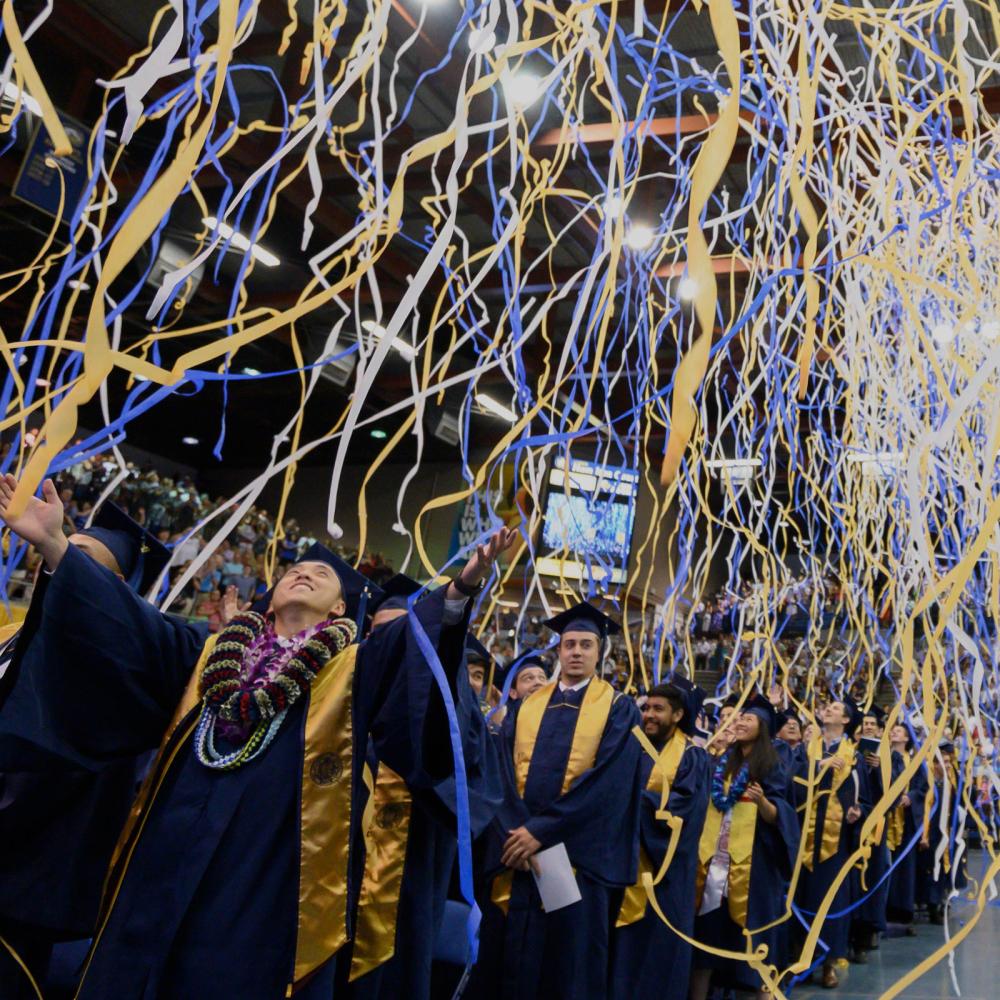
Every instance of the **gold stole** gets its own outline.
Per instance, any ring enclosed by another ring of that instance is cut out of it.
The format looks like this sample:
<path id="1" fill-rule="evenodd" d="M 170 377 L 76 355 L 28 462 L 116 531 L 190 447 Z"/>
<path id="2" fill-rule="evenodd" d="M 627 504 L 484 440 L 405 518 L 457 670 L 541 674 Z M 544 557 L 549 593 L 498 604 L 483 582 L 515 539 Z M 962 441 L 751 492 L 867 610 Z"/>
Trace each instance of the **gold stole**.
<path id="1" fill-rule="evenodd" d="M 839 772 L 833 771 L 830 789 L 818 790 L 815 794 L 812 808 L 807 819 L 805 846 L 803 861 L 804 866 L 811 871 L 814 863 L 817 813 L 817 796 L 828 796 L 821 841 L 819 860 L 824 862 L 835 855 L 839 847 L 844 811 L 837 795 L 838 790 L 850 776 L 854 768 L 856 757 L 856 745 L 845 736 L 841 741 L 834 755 L 844 761 L 846 765 Z M 826 769 L 833 770 L 828 764 Z"/>
<path id="2" fill-rule="evenodd" d="M 660 752 L 658 759 L 654 764 L 645 789 L 659 796 L 663 808 L 664 808 L 684 752 L 691 743 L 680 729 L 676 729 L 673 735 Z M 639 868 L 639 876 L 637 882 L 626 890 L 624 896 L 616 926 L 621 927 L 637 922 L 645 916 L 648 903 L 648 897 L 642 883 L 643 873 L 653 873 L 654 869 L 651 860 L 640 843 Z"/>
<path id="3" fill-rule="evenodd" d="M 756 803 L 742 800 L 732 806 L 729 840 L 728 908 L 731 917 L 741 928 L 746 928 L 747 920 L 752 851 L 755 835 L 758 809 Z M 724 815 L 710 799 L 705 821 L 699 844 L 699 863 L 696 881 L 695 904 L 699 908 L 710 865 L 717 849 Z M 732 779 L 726 778 L 724 789 L 728 793 Z"/>
<path id="4" fill-rule="evenodd" d="M 887 827 L 887 846 L 891 852 L 895 852 L 902 843 L 905 825 L 905 808 L 902 803 L 898 803 L 889 814 Z M 911 756 L 906 751 L 902 751 L 902 756 L 904 760 L 904 765 L 908 765 Z"/>
<path id="5" fill-rule="evenodd" d="M 347 940 L 347 882 L 352 804 L 353 748 L 352 691 L 357 645 L 351 645 L 329 660 L 311 686 L 305 726 L 300 819 L 299 897 L 294 985 L 325 963 Z M 90 954 L 96 949 L 122 885 L 129 864 L 155 799 L 188 736 L 193 732 L 200 714 L 200 682 L 202 669 L 217 639 L 213 635 L 206 643 L 154 763 L 136 799 L 115 850 L 105 886 L 101 914 Z"/>
<path id="6" fill-rule="evenodd" d="M 565 794 L 577 779 L 593 767 L 612 705 L 617 696 L 611 684 L 595 676 L 588 685 L 580 707 L 558 706 L 553 710 L 579 711 L 560 794 Z M 518 794 L 523 796 L 536 741 L 543 717 L 558 682 L 552 682 L 529 695 L 517 713 L 514 745 L 515 776 Z M 513 873 L 509 869 L 494 878 L 491 900 L 505 911 L 510 897 Z"/>
<path id="7" fill-rule="evenodd" d="M 412 804 L 412 798 L 404 779 L 380 762 L 373 798 L 372 818 L 365 831 L 366 858 L 364 874 L 359 900 L 359 909 L 354 939 L 350 976 L 352 982 L 388 961 L 394 954 L 398 907 L 403 876 Z"/>
<path id="8" fill-rule="evenodd" d="M 0 647 L 2 647 L 5 643 L 19 632 L 22 626 L 23 622 L 11 622 L 0 627 Z"/>

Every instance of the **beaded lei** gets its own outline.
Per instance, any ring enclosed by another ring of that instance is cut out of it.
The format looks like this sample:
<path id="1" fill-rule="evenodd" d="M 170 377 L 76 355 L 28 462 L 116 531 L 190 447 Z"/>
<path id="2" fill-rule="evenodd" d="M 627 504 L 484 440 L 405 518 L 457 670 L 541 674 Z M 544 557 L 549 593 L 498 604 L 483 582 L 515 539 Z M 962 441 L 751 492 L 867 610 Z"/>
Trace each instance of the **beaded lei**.
<path id="1" fill-rule="evenodd" d="M 725 777 L 726 759 L 724 756 L 715 767 L 712 780 L 711 798 L 713 803 L 720 812 L 727 812 L 741 799 L 750 782 L 750 775 L 748 766 L 744 763 L 737 773 L 727 794 L 725 787 Z"/>
<path id="2" fill-rule="evenodd" d="M 333 619 L 306 630 L 288 641 L 278 637 L 270 620 L 254 612 L 244 612 L 236 617 L 222 630 L 201 674 L 202 709 L 195 735 L 195 751 L 200 762 L 207 767 L 218 770 L 234 770 L 263 753 L 275 738 L 288 711 L 303 694 L 326 663 L 354 641 L 357 632 L 355 622 L 345 618 Z M 228 753 L 220 753 L 215 746 L 216 729 L 237 748 Z"/>

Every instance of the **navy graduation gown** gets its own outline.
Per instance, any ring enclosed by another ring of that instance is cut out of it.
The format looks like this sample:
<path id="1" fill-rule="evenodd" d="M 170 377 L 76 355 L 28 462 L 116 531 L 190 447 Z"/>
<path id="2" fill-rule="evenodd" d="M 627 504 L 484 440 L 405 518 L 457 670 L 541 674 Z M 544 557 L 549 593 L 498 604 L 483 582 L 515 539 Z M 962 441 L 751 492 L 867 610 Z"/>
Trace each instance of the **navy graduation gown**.
<path id="1" fill-rule="evenodd" d="M 523 797 L 518 794 L 514 768 L 514 741 L 517 716 L 524 702 L 511 703 L 499 739 L 502 744 L 501 763 L 505 792 L 504 802 L 487 835 L 485 869 L 487 879 L 503 871 L 499 861 L 508 832 L 524 824 L 545 848 L 564 842 L 583 899 L 550 915 L 543 912 L 532 874 L 514 871 L 506 916 L 492 903 L 485 903 L 480 957 L 468 995 L 475 998 L 501 996 L 507 1000 L 563 998 L 570 1000 L 602 1000 L 609 995 L 609 940 L 624 889 L 637 878 L 640 745 L 631 732 L 640 720 L 638 709 L 627 696 L 614 697 L 593 766 L 564 795 L 560 794 L 577 720 L 586 689 L 563 692 L 555 689 L 539 726 Z"/>
<path id="2" fill-rule="evenodd" d="M 880 842 L 871 845 L 871 853 L 864 876 L 856 867 L 851 876 L 853 901 L 859 903 L 853 915 L 856 922 L 865 926 L 867 930 L 886 931 L 886 912 L 889 894 L 890 880 L 887 874 L 890 863 L 890 854 L 888 846 L 888 820 L 887 816 Z M 880 767 L 871 767 L 864 763 L 872 804 L 883 798 L 884 792 Z M 904 761 L 900 753 L 891 751 L 891 780 L 895 781 L 903 771 Z"/>
<path id="3" fill-rule="evenodd" d="M 779 762 L 760 783 L 766 798 L 776 807 L 776 823 L 768 824 L 757 814 L 750 864 L 746 926 L 750 932 L 774 923 L 786 912 L 787 891 L 798 849 L 799 829 L 794 807 L 788 799 L 789 778 L 779 756 Z M 715 947 L 741 952 L 746 950 L 747 940 L 743 929 L 730 916 L 727 897 L 722 899 L 722 906 L 706 914 L 696 916 L 694 938 Z M 713 970 L 713 985 L 754 990 L 760 987 L 759 975 L 745 962 L 722 958 L 695 949 L 692 962 L 693 967 Z M 752 934 L 751 945 L 756 950 L 762 943 L 767 946 L 767 962 L 781 969 L 787 966 L 786 944 L 788 936 L 784 923 Z M 695 910 L 699 910 L 702 900 L 694 901 Z"/>
<path id="4" fill-rule="evenodd" d="M 388 1000 L 405 994 L 408 1000 L 429 999 L 435 940 L 441 925 L 450 882 L 457 855 L 456 795 L 453 775 L 427 790 L 417 790 L 413 797 L 396 921 L 395 950 L 392 959 L 350 984 L 347 995 L 358 1000 Z M 477 699 L 468 683 L 466 670 L 459 669 L 456 679 L 456 701 L 463 730 L 463 750 L 469 786 L 470 827 L 473 840 L 481 835 L 503 800 L 496 743 L 490 736 Z"/>
<path id="5" fill-rule="evenodd" d="M 692 948 L 673 932 L 647 904 L 647 912 L 638 922 L 614 930 L 611 995 L 618 1000 L 687 1000 Z M 667 810 L 683 822 L 674 856 L 664 877 L 655 889 L 657 901 L 671 925 L 689 936 L 693 932 L 695 882 L 698 864 L 698 848 L 709 798 L 710 772 L 708 754 L 701 748 L 688 746 L 681 758 L 666 804 Z M 640 811 L 640 840 L 656 874 L 659 870 L 670 844 L 670 829 L 656 815 L 660 808 L 661 795 L 646 788 L 655 761 L 646 752 L 640 761 L 640 778 L 643 789 Z"/>
<path id="6" fill-rule="evenodd" d="M 927 788 L 926 765 L 922 764 L 911 780 L 908 789 L 910 805 L 903 810 L 903 832 L 901 842 L 891 855 L 892 870 L 887 911 L 890 922 L 911 923 L 916 907 L 917 869 L 920 852 L 919 841 L 923 826 L 925 803 Z"/>
<path id="7" fill-rule="evenodd" d="M 866 766 L 862 756 L 856 752 L 852 769 L 857 782 L 849 775 L 836 792 L 844 814 L 837 849 L 826 861 L 820 861 L 819 855 L 833 775 L 832 768 L 826 768 L 813 792 L 813 807 L 816 811 L 816 830 L 812 870 L 802 866 L 797 902 L 808 920 L 812 919 L 837 876 L 857 846 L 860 829 L 871 808 L 871 801 Z M 847 957 L 850 932 L 851 913 L 845 913 L 852 903 L 852 876 L 848 875 L 840 884 L 820 934 L 820 939 L 826 950 L 824 962 L 832 962 Z M 846 822 L 846 812 L 853 805 L 860 807 L 861 815 L 854 824 Z M 804 757 L 800 765 L 800 777 L 808 778 L 808 760 Z M 827 749 L 831 754 L 839 745 L 839 739 Z M 843 912 L 839 918 L 831 915 Z"/>
<path id="8" fill-rule="evenodd" d="M 267 752 L 236 771 L 223 773 L 201 766 L 193 753 L 191 736 L 180 742 L 173 766 L 166 770 L 161 790 L 149 807 L 123 881 L 96 942 L 79 994 L 80 999 L 197 997 L 209 990 L 219 1000 L 284 998 L 295 956 L 303 735 L 308 696 L 292 707 Z M 200 653 L 197 636 L 142 601 L 114 576 L 71 548 L 50 581 L 38 635 L 47 650 L 29 680 L 47 745 L 89 766 L 158 745 Z M 354 739 L 366 739 L 371 728 L 381 755 L 414 786 L 431 785 L 447 776 L 451 750 L 434 739 L 443 730 L 443 704 L 432 696 L 433 681 L 402 621 L 385 627 L 359 649 L 353 691 Z M 417 610 L 450 675 L 461 661 L 465 626 L 440 628 L 443 598 L 422 601 Z M 362 810 L 354 808 L 351 829 L 348 922 L 360 880 L 361 851 L 352 851 Z M 315 973 L 299 997 L 332 995 L 335 959 Z M 0 756 L 18 757 L 20 731 L 0 735 Z M 359 789 L 363 753 L 353 753 L 353 789 Z M 85 652 L 86 672 L 72 669 Z"/>

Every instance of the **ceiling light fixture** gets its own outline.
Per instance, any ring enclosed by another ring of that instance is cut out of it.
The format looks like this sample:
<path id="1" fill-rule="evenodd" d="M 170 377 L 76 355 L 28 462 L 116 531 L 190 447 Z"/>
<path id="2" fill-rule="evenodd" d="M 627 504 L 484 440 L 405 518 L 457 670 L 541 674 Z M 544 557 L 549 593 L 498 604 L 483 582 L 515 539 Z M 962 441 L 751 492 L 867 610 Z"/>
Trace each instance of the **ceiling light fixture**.
<path id="1" fill-rule="evenodd" d="M 624 200 L 620 195 L 614 194 L 608 196 L 604 204 L 604 215 L 610 219 L 617 219 L 621 217 L 624 212 L 625 205 Z"/>
<path id="2" fill-rule="evenodd" d="M 627 246 L 634 251 L 643 251 L 647 249 L 652 245 L 654 237 L 654 232 L 652 228 L 645 224 L 639 223 L 631 226 L 625 240 Z"/>
<path id="3" fill-rule="evenodd" d="M 371 430 L 370 435 L 373 438 L 379 440 L 384 440 L 387 436 L 387 432 L 380 428 L 375 428 Z"/>
<path id="4" fill-rule="evenodd" d="M 946 323 L 940 323 L 932 329 L 931 334 L 934 340 L 941 345 L 946 345 L 955 339 L 956 333 L 954 326 Z"/>
<path id="5" fill-rule="evenodd" d="M 516 422 L 517 416 L 514 411 L 504 405 L 485 393 L 476 393 L 475 399 L 479 406 L 484 410 L 511 423 Z"/>
<path id="6" fill-rule="evenodd" d="M 413 345 L 408 343 L 397 335 L 392 341 L 392 346 L 397 352 L 401 354 L 406 361 L 412 361 L 416 355 L 416 350 Z M 369 333 L 379 341 L 386 335 L 387 331 L 385 327 L 373 320 L 366 320 L 361 323 L 362 329 Z"/>
<path id="7" fill-rule="evenodd" d="M 71 289 L 81 291 L 89 291 L 91 287 L 88 283 L 76 279 L 72 279 L 67 282 L 67 286 Z"/>
<path id="8" fill-rule="evenodd" d="M 470 50 L 475 54 L 482 55 L 494 48 L 496 41 L 495 33 L 491 29 L 478 27 L 471 30 L 469 34 L 468 42 Z"/>
<path id="9" fill-rule="evenodd" d="M 521 71 L 506 79 L 504 85 L 505 92 L 508 100 L 514 108 L 522 110 L 527 108 L 541 96 L 542 91 L 539 78 L 533 73 L 526 71 Z"/>
<path id="10" fill-rule="evenodd" d="M 261 373 L 261 371 L 255 368 L 251 367 L 243 367 L 241 370 L 241 374 L 249 376 L 259 376 Z"/>
<path id="11" fill-rule="evenodd" d="M 189 446 L 195 446 L 199 444 L 199 439 L 191 436 L 186 436 L 182 438 L 182 444 Z"/>
<path id="12" fill-rule="evenodd" d="M 228 241 L 232 247 L 242 251 L 250 250 L 253 257 L 263 265 L 269 267 L 277 267 L 280 263 L 279 258 L 258 244 L 252 244 L 246 236 L 234 230 L 231 226 L 224 222 L 220 222 L 213 216 L 202 218 L 202 223 L 212 231 Z"/>
<path id="13" fill-rule="evenodd" d="M 684 276 L 678 284 L 678 295 L 681 301 L 691 302 L 697 293 L 698 287 L 697 283 L 692 277 Z"/>

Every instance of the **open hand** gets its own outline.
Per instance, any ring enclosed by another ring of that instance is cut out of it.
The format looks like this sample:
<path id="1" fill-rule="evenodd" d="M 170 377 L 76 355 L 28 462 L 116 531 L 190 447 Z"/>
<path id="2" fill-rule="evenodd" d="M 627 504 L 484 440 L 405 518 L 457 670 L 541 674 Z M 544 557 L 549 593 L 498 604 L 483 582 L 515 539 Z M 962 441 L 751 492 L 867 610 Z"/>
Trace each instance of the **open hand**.
<path id="1" fill-rule="evenodd" d="M 14 518 L 8 512 L 18 485 L 17 478 L 7 473 L 0 480 L 0 517 L 15 534 L 35 547 L 45 560 L 50 570 L 54 570 L 68 547 L 68 542 L 63 532 L 64 508 L 52 479 L 45 479 L 41 498 L 31 497 L 22 513 Z"/>
<path id="2" fill-rule="evenodd" d="M 239 601 L 239 597 L 237 589 L 234 585 L 229 585 L 225 591 L 220 606 L 219 613 L 221 622 L 223 626 L 227 625 L 238 613 L 249 610 L 251 606 L 251 602 L 246 602 L 241 605 Z"/>
<path id="3" fill-rule="evenodd" d="M 506 867 L 524 871 L 536 866 L 533 856 L 541 849 L 542 844 L 523 826 L 511 831 L 503 850 L 501 861 Z"/>
<path id="4" fill-rule="evenodd" d="M 459 575 L 462 582 L 470 586 L 476 586 L 488 576 L 496 559 L 504 552 L 510 549 L 519 535 L 516 530 L 502 527 L 491 536 L 485 544 L 477 546 L 476 551 L 466 564 Z M 447 597 L 452 600 L 464 596 L 451 584 Z"/>

